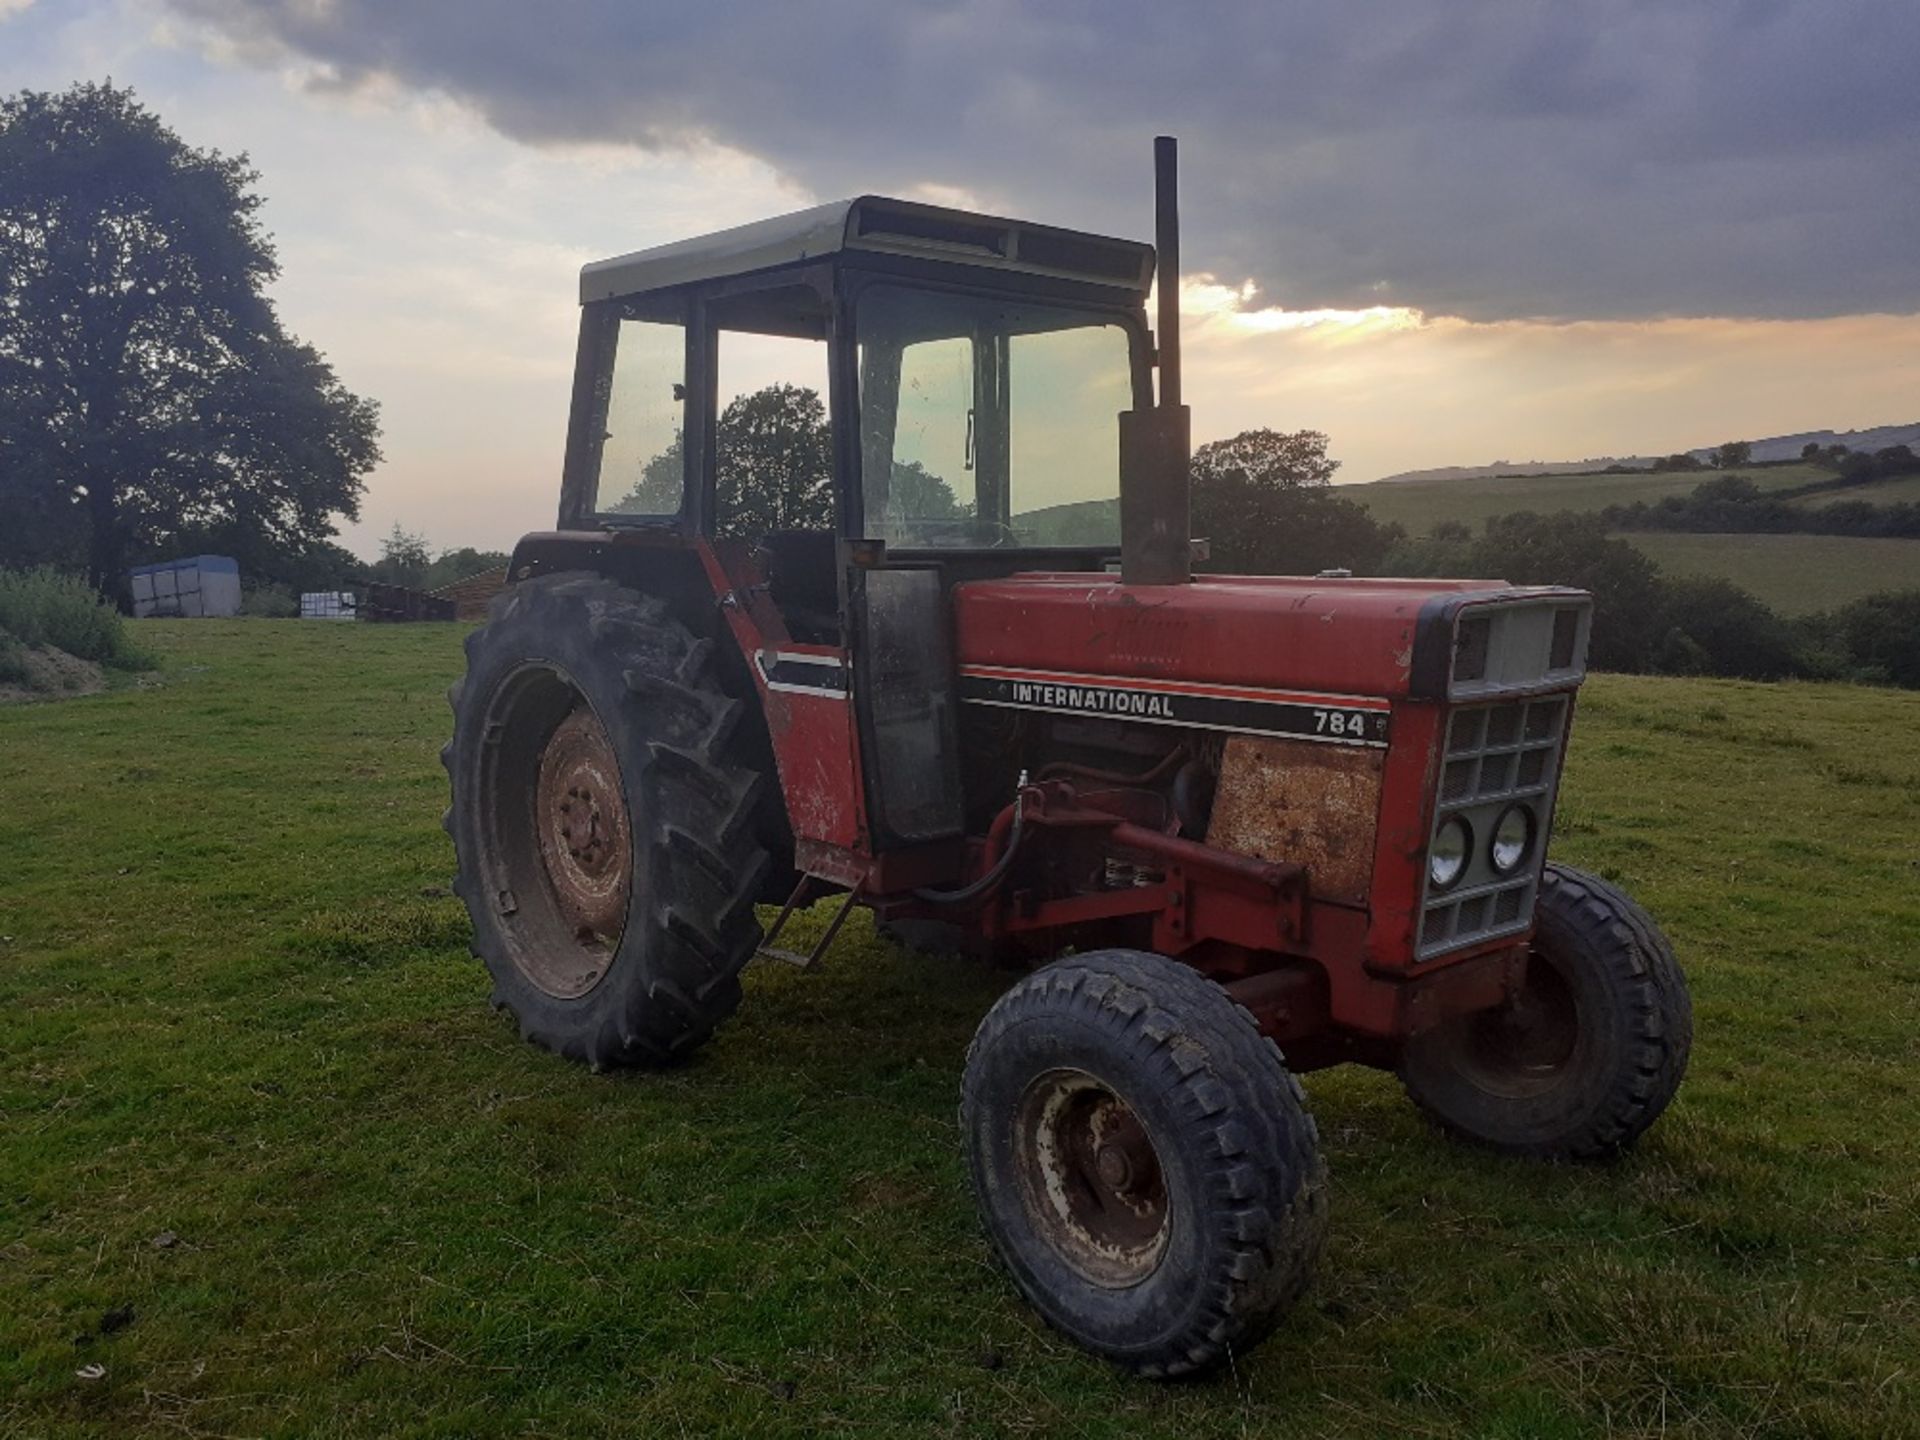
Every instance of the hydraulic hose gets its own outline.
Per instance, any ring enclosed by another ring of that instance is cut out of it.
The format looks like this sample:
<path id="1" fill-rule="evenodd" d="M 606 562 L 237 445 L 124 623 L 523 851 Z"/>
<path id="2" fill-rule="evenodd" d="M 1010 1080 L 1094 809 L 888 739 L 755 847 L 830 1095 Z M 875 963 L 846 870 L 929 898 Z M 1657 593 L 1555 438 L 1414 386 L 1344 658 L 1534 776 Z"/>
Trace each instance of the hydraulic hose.
<path id="1" fill-rule="evenodd" d="M 1027 780 L 1023 772 L 1013 803 L 1011 827 L 1002 853 L 990 869 L 977 879 L 955 890 L 918 889 L 912 892 L 916 899 L 934 905 L 955 905 L 967 903 L 987 893 L 1000 883 L 1008 871 L 1021 843 L 1024 827 L 1023 807 Z"/>

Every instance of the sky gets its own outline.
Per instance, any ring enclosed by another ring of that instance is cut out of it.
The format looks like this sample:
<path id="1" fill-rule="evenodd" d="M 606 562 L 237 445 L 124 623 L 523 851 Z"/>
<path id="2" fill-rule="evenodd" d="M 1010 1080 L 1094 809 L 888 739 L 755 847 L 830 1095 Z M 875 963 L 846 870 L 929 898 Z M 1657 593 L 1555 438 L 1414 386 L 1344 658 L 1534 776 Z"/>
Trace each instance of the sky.
<path id="1" fill-rule="evenodd" d="M 1907 0 L 1311 0 L 1214 0 L 1202 7 L 1119 0 L 745 0 L 705 6 L 621 0 L 0 0 L 0 92 L 110 77 L 130 86 L 192 145 L 251 154 L 284 273 L 273 290 L 290 330 L 324 351 L 347 386 L 381 402 L 385 456 L 345 542 L 365 555 L 396 522 L 442 546 L 500 547 L 552 523 L 577 313 L 576 271 L 586 261 L 861 192 L 896 193 L 1145 239 L 1151 234 L 1151 135 L 1181 136 L 1186 390 L 1199 442 L 1258 425 L 1326 430 L 1345 482 L 1428 466 L 1656 453 L 1770 434 L 1920 421 L 1920 7 Z"/>

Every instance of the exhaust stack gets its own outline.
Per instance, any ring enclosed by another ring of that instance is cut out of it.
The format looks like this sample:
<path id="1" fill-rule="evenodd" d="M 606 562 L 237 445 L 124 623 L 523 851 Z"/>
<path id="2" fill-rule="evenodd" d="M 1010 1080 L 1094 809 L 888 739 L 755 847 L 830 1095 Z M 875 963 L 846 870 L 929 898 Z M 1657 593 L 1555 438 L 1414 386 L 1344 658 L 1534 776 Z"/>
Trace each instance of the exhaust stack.
<path id="1" fill-rule="evenodd" d="M 1158 329 L 1159 408 L 1165 410 L 1181 407 L 1179 294 L 1180 284 L 1177 139 L 1162 135 L 1154 140 L 1155 178 L 1155 228 Z"/>
<path id="2" fill-rule="evenodd" d="M 1192 554 L 1189 496 L 1190 413 L 1181 400 L 1179 313 L 1179 241 L 1176 139 L 1165 135 L 1155 139 L 1156 284 L 1158 297 L 1157 369 L 1159 373 L 1157 406 L 1121 413 L 1121 580 L 1128 585 L 1184 584 L 1190 582 Z"/>

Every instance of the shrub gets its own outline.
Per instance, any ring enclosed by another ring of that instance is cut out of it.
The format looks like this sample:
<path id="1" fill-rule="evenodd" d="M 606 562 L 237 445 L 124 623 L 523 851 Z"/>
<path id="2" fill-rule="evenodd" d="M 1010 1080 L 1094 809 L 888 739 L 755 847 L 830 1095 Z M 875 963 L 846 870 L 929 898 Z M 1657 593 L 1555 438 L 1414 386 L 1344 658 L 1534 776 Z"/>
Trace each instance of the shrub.
<path id="1" fill-rule="evenodd" d="M 30 679 L 24 648 L 18 640 L 0 629 L 0 684 L 14 684 L 25 683 Z"/>
<path id="2" fill-rule="evenodd" d="M 22 645 L 50 646 L 79 658 L 125 669 L 150 668 L 154 662 L 129 639 L 123 618 L 79 577 L 42 567 L 26 570 L 0 570 L 0 628 Z"/>
<path id="3" fill-rule="evenodd" d="M 1539 515 L 1523 512 L 1490 519 L 1479 536 L 1456 524 L 1400 547 L 1392 559 L 1405 573 L 1506 580 L 1521 584 L 1564 584 L 1591 591 L 1595 602 L 1595 622 L 1589 660 L 1594 669 L 1650 673 L 1708 674 L 1772 680 L 1821 673 L 1804 633 L 1727 580 L 1667 577 L 1627 542 L 1609 537 L 1592 516 L 1576 514 Z M 1728 477 L 1713 483 L 1730 491 L 1741 481 Z"/>
<path id="4" fill-rule="evenodd" d="M 271 583 L 249 583 L 243 585 L 240 615 L 261 618 L 291 618 L 299 616 L 299 600 L 287 586 Z"/>
<path id="5" fill-rule="evenodd" d="M 1848 661 L 1860 678 L 1885 682 L 1909 688 L 1920 688 L 1920 589 L 1871 595 L 1842 608 L 1833 619 Z"/>
<path id="6" fill-rule="evenodd" d="M 1522 585 L 1560 584 L 1588 590 L 1595 598 L 1596 615 L 1589 660 L 1595 669 L 1633 672 L 1672 666 L 1692 670 L 1695 664 L 1693 651 L 1683 648 L 1677 658 L 1663 662 L 1657 653 L 1670 628 L 1663 584 L 1654 564 L 1625 541 L 1609 538 L 1587 515 L 1518 513 L 1492 518 L 1478 537 L 1457 524 L 1400 547 L 1389 563 L 1403 573 L 1506 581 Z"/>
<path id="7" fill-rule="evenodd" d="M 1654 669 L 1669 673 L 1693 673 L 1771 680 L 1807 675 L 1813 668 L 1795 628 L 1753 595 L 1719 577 L 1667 577 L 1662 584 L 1668 620 L 1667 653 L 1654 655 Z"/>

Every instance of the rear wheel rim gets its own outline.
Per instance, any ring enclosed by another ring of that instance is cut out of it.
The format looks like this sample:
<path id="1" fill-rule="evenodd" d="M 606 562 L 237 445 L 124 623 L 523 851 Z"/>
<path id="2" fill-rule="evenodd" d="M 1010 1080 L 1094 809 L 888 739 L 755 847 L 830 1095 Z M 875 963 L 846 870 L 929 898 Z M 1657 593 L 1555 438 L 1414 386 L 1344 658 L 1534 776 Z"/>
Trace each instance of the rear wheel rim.
<path id="1" fill-rule="evenodd" d="M 541 756 L 534 802 L 541 858 L 559 907 L 582 945 L 617 940 L 623 927 L 632 874 L 631 844 L 617 758 L 603 726 L 585 702 L 576 705 L 550 736 Z"/>
<path id="2" fill-rule="evenodd" d="M 488 708 L 481 788 L 488 836 L 488 884 L 514 966 L 532 985 L 560 1000 L 578 999 L 593 990 L 609 971 L 624 932 L 633 883 L 633 828 L 617 753 L 603 723 L 572 679 L 557 669 L 529 665 L 503 680 Z"/>
<path id="3" fill-rule="evenodd" d="M 1085 1071 L 1060 1069 L 1037 1076 L 1027 1087 L 1014 1118 L 1014 1165 L 1028 1216 L 1035 1229 L 1068 1266 L 1095 1285 L 1116 1289 L 1137 1285 L 1155 1273 L 1165 1252 L 1171 1229 L 1171 1208 L 1163 1168 L 1151 1137 L 1133 1108 L 1110 1086 Z"/>

